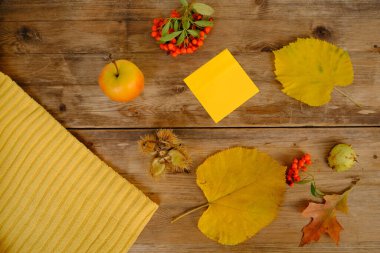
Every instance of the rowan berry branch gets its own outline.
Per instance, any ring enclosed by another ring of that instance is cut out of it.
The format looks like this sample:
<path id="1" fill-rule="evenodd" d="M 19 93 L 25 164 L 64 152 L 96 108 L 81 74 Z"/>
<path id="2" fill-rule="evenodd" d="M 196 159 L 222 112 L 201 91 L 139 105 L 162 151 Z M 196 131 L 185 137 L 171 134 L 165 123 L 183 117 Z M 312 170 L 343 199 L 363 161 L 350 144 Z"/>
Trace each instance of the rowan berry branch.
<path id="1" fill-rule="evenodd" d="M 210 6 L 198 3 L 189 3 L 185 0 L 180 0 L 182 7 L 177 10 L 173 10 L 169 18 L 157 18 L 153 20 L 153 23 L 151 35 L 158 43 L 161 49 L 165 51 L 172 56 L 175 57 L 181 54 L 189 54 L 193 53 L 203 45 L 205 39 L 212 29 L 213 23 L 213 19 L 210 17 L 214 11 Z"/>
<path id="2" fill-rule="evenodd" d="M 306 184 L 310 183 L 310 191 L 313 196 L 318 197 L 323 197 L 325 194 L 317 188 L 314 176 L 311 173 L 307 172 L 307 165 L 311 165 L 311 156 L 308 154 L 304 154 L 301 159 L 294 158 L 291 166 L 287 169 L 286 174 L 286 183 L 291 187 L 295 184 Z M 302 175 L 306 175 L 306 177 L 301 178 Z"/>

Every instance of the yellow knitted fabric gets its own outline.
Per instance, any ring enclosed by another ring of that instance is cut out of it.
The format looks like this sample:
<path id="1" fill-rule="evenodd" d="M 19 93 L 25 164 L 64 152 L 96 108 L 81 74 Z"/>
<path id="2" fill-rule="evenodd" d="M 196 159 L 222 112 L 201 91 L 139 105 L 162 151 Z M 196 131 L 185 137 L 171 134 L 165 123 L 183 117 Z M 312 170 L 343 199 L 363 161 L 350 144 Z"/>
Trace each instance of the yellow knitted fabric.
<path id="1" fill-rule="evenodd" d="M 140 191 L 114 171 L 92 153 L 63 127 L 45 110 L 31 98 L 14 82 L 7 76 L 0 72 L 0 252 L 24 252 L 31 253 L 64 252 L 92 252 L 111 253 L 128 251 L 157 208 L 157 205 L 150 200 Z"/>

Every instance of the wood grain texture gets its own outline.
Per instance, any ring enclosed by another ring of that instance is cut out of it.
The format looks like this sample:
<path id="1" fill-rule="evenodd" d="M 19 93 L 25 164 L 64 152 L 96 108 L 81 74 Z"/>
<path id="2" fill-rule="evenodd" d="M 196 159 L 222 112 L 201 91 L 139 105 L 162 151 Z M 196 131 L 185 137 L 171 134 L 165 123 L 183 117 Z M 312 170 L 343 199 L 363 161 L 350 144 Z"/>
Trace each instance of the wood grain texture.
<path id="1" fill-rule="evenodd" d="M 27 54 L 80 53 L 129 53 L 146 52 L 153 53 L 157 52 L 157 44 L 150 36 L 151 21 L 118 20 L 120 21 L 34 21 L 0 22 L 0 53 L 5 54 Z M 218 52 L 226 48 L 238 53 L 258 52 L 262 51 L 267 52 L 278 49 L 299 37 L 308 37 L 312 36 L 330 41 L 346 49 L 350 52 L 361 51 L 379 53 L 375 47 L 380 39 L 378 31 L 380 20 L 367 18 L 355 19 L 342 17 L 338 18 L 306 18 L 282 22 L 278 19 L 262 20 L 221 20 L 220 25 L 216 24 L 211 36 L 205 41 L 205 45 L 200 52 Z"/>
<path id="2" fill-rule="evenodd" d="M 162 2 L 153 0 L 139 1 L 101 1 L 97 0 L 53 1 L 2 1 L 0 7 L 3 19 L 0 23 L 0 70 L 10 75 L 68 128 L 92 127 L 96 128 L 213 127 L 214 123 L 183 82 L 184 78 L 225 48 L 230 50 L 259 88 L 261 92 L 219 123 L 216 127 L 286 126 L 380 126 L 380 98 L 378 94 L 380 82 L 380 32 L 379 6 L 376 1 L 363 1 L 359 4 L 352 1 L 241 1 L 209 1 L 216 9 L 218 21 L 205 46 L 196 54 L 175 59 L 167 56 L 159 50 L 155 42 L 149 35 L 152 18 L 163 15 L 179 4 L 175 1 Z M 281 86 L 274 78 L 273 51 L 293 41 L 298 37 L 315 37 L 328 40 L 348 50 L 352 58 L 355 75 L 354 84 L 343 89 L 364 107 L 358 107 L 336 91 L 329 105 L 315 108 L 300 103 L 280 92 Z M 103 58 L 110 53 L 115 57 L 133 60 L 143 71 L 146 81 L 146 88 L 142 96 L 127 104 L 113 103 L 103 95 L 97 85 L 97 78 L 101 68 L 108 62 Z"/>
<path id="3" fill-rule="evenodd" d="M 325 235 L 319 242 L 302 248 L 297 247 L 301 237 L 301 228 L 310 221 L 299 214 L 312 198 L 307 185 L 300 185 L 293 188 L 288 188 L 277 219 L 251 239 L 240 245 L 233 247 L 222 246 L 206 238 L 197 228 L 197 222 L 203 210 L 186 217 L 174 224 L 170 224 L 171 218 L 192 207 L 204 203 L 206 199 L 196 184 L 194 171 L 190 174 L 167 175 L 163 180 L 155 181 L 148 176 L 149 158 L 138 151 L 137 142 L 139 137 L 153 130 L 98 130 L 94 131 L 82 130 L 73 131 L 74 135 L 84 142 L 88 147 L 129 180 L 136 185 L 155 201 L 160 204 L 160 208 L 134 245 L 130 252 L 247 252 L 376 252 L 379 247 L 380 220 L 376 218 L 380 210 L 380 195 L 378 191 L 380 186 L 380 128 L 355 128 L 317 129 L 313 128 L 287 129 L 263 129 L 211 129 L 175 130 L 188 148 L 194 160 L 194 168 L 202 162 L 209 155 L 221 149 L 239 145 L 258 147 L 261 151 L 265 151 L 282 164 L 289 164 L 294 156 L 307 152 L 312 154 L 314 163 L 309 170 L 315 174 L 317 183 L 322 190 L 328 192 L 340 192 L 350 185 L 351 179 L 357 176 L 361 178 L 351 193 L 348 201 L 350 210 L 348 215 L 338 214 L 338 218 L 344 228 L 341 234 L 341 242 L 339 248 Z M 349 171 L 342 173 L 333 172 L 327 165 L 325 161 L 328 152 L 335 144 L 340 142 L 351 143 L 359 156 L 359 162 Z"/>
<path id="4" fill-rule="evenodd" d="M 9 75 L 88 147 L 161 206 L 130 252 L 192 253 L 237 252 L 241 253 L 256 252 L 346 252 L 351 253 L 378 252 L 380 247 L 380 223 L 377 217 L 380 211 L 380 95 L 380 0 L 202 0 L 215 8 L 216 26 L 200 51 L 193 55 L 174 59 L 165 55 L 149 35 L 152 18 L 166 16 L 179 5 L 177 0 L 160 1 L 154 0 L 0 0 L 0 70 Z M 305 151 L 310 152 L 315 159 L 312 169 L 322 190 L 329 192 L 341 191 L 350 184 L 351 179 L 356 176 L 362 178 L 349 197 L 350 214 L 337 217 L 344 227 L 341 237 L 341 245 L 337 248 L 328 237 L 322 237 L 319 243 L 300 248 L 301 229 L 308 221 L 299 215 L 310 199 L 307 186 L 298 186 L 288 190 L 277 220 L 244 244 L 234 247 L 221 246 L 206 238 L 197 228 L 197 222 L 202 212 L 195 213 L 171 226 L 170 221 L 172 217 L 194 206 L 204 203 L 205 199 L 195 182 L 195 174 L 168 175 L 157 183 L 148 176 L 149 158 L 139 152 L 136 143 L 140 136 L 161 127 L 174 128 L 191 151 L 195 167 L 209 155 L 221 149 L 238 145 L 255 146 L 271 155 L 283 164 L 288 164 L 294 156 Z M 309 107 L 281 93 L 281 84 L 274 80 L 273 51 L 295 40 L 298 37 L 315 37 L 329 41 L 349 51 L 353 63 L 355 75 L 354 84 L 341 89 L 362 105 L 361 109 L 335 91 L 330 103 L 321 107 Z M 184 78 L 225 48 L 229 49 L 261 91 L 216 126 L 183 82 Z M 104 58 L 110 53 L 116 58 L 126 58 L 136 63 L 144 73 L 146 84 L 143 95 L 131 102 L 123 104 L 110 101 L 101 92 L 97 84 L 98 73 L 107 62 Z M 334 173 L 326 166 L 325 159 L 331 147 L 338 142 L 352 143 L 359 156 L 360 165 L 345 173 Z"/>
<path id="5" fill-rule="evenodd" d="M 178 0 L 167 0 L 164 5 L 162 1 L 152 0 L 146 0 L 142 1 L 134 0 L 77 0 L 63 1 L 57 0 L 45 1 L 47 0 L 20 1 L 2 0 L 0 3 L 0 21 L 41 21 L 52 20 L 56 21 L 69 20 L 150 20 L 157 16 L 164 16 L 171 9 L 178 8 Z M 207 3 L 213 6 L 216 10 L 215 17 L 218 19 L 270 19 L 274 17 L 285 20 L 298 19 L 308 17 L 314 17 L 318 18 L 329 17 L 341 17 L 356 18 L 362 15 L 371 18 L 377 18 L 380 14 L 380 7 L 377 0 L 346 1 L 342 0 L 238 0 L 229 1 L 208 0 Z"/>
<path id="6" fill-rule="evenodd" d="M 126 48 L 126 44 L 127 32 L 126 23 L 122 21 L 79 21 L 49 22 L 1 22 L 0 31 L 0 39 L 1 47 L 0 51 L 3 55 L 17 53 L 26 53 L 30 54 L 41 53 L 64 53 L 68 54 L 75 53 L 93 53 L 116 52 L 122 53 Z"/>
<path id="7" fill-rule="evenodd" d="M 97 84 L 98 73 L 107 62 L 103 59 L 106 54 L 80 54 L 36 55 L 0 56 L 1 70 L 7 73 L 67 127 L 74 128 L 89 127 L 104 128 L 173 127 L 280 126 L 302 126 L 306 125 L 323 126 L 343 126 L 380 125 L 380 96 L 378 96 L 380 81 L 380 57 L 373 52 L 353 52 L 351 55 L 355 70 L 354 84 L 342 89 L 364 107 L 358 107 L 345 97 L 334 91 L 330 103 L 321 107 L 310 107 L 287 96 L 281 92 L 281 84 L 274 79 L 273 54 L 268 52 L 242 53 L 231 51 L 259 88 L 260 92 L 219 123 L 215 125 L 209 116 L 184 83 L 183 79 L 215 54 L 206 52 L 196 57 L 185 57 L 179 66 L 177 59 L 173 59 L 160 52 L 153 54 L 147 53 L 127 54 L 142 70 L 145 76 L 145 90 L 142 96 L 131 102 L 126 104 L 112 102 L 103 95 Z M 120 53 L 120 58 L 126 57 Z"/>
<path id="8" fill-rule="evenodd" d="M 16 56 L 1 54 L 0 59 L 2 63 L 1 70 L 10 75 L 67 127 L 75 128 L 86 127 L 111 127 L 115 128 L 144 127 L 182 127 L 215 126 L 211 119 L 191 93 L 182 80 L 194 70 L 216 54 L 212 52 L 202 52 L 196 57 L 183 57 L 184 61 L 179 64 L 178 59 L 173 59 L 159 52 L 119 53 L 113 55 L 118 58 L 126 58 L 135 62 L 143 70 L 146 81 L 146 88 L 142 96 L 128 104 L 115 103 L 107 99 L 101 92 L 97 85 L 97 76 L 103 66 L 107 63 L 104 58 L 108 53 L 98 54 L 22 54 Z M 259 88 L 261 92 L 222 121 L 216 126 L 293 126 L 312 125 L 316 126 L 337 125 L 367 125 L 376 126 L 380 125 L 380 98 L 377 94 L 380 81 L 380 54 L 374 51 L 351 52 L 355 73 L 354 84 L 342 89 L 364 107 L 358 107 L 340 94 L 335 92 L 330 103 L 321 107 L 309 107 L 285 95 L 280 91 L 281 85 L 274 78 L 273 54 L 264 50 L 269 45 L 265 43 L 249 52 L 243 52 L 236 49 L 231 51 Z M 87 39 L 82 39 L 73 50 L 79 52 Z M 95 41 L 84 44 L 93 49 L 102 44 Z M 151 48 L 156 49 L 153 40 L 141 40 L 149 44 Z M 120 44 L 115 42 L 114 47 L 126 45 L 137 48 L 133 43 Z M 65 51 L 63 44 L 59 44 L 57 51 Z M 120 40 L 124 41 L 123 37 L 110 35 Z M 70 41 L 64 38 L 54 41 Z M 117 23 L 111 22 L 118 27 L 124 27 Z M 62 112 L 61 105 L 67 109 Z"/>

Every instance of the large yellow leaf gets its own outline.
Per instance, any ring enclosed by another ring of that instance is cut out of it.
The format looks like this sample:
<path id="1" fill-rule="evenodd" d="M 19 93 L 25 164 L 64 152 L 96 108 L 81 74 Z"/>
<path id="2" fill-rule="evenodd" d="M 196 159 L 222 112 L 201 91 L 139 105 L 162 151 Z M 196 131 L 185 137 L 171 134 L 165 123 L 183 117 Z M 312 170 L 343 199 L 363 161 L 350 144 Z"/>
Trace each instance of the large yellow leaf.
<path id="1" fill-rule="evenodd" d="M 330 101 L 332 89 L 336 86 L 345 86 L 350 85 L 353 81 L 353 67 L 348 52 L 328 42 L 316 39 L 309 38 L 307 39 L 299 39 L 295 42 L 288 45 L 279 50 L 274 51 L 275 57 L 275 69 L 276 79 L 282 83 L 283 87 L 283 92 L 293 98 L 312 106 L 322 106 Z"/>
<path id="2" fill-rule="evenodd" d="M 208 201 L 208 208 L 203 214 L 199 220 L 198 225 L 199 229 L 208 237 L 224 245 L 234 245 L 242 242 L 251 237 L 274 220 L 277 215 L 278 208 L 282 201 L 285 188 L 285 182 L 284 175 L 286 167 L 282 166 L 268 155 L 253 148 L 236 147 L 219 152 L 210 157 L 202 164 L 197 168 L 197 183 L 204 193 Z"/>

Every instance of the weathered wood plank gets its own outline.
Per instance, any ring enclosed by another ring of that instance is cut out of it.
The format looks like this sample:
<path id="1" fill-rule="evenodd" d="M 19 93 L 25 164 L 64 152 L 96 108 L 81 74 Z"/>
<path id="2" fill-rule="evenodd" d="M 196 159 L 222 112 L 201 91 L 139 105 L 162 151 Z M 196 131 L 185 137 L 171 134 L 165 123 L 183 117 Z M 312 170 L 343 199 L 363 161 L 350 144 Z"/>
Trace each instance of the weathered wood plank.
<path id="1" fill-rule="evenodd" d="M 107 54 L 47 54 L 35 55 L 23 54 L 15 56 L 5 55 L 0 55 L 0 70 L 11 74 L 13 79 L 23 86 L 54 86 L 93 85 L 97 83 L 97 79 L 101 69 L 108 63 Z M 125 58 L 131 60 L 142 70 L 145 75 L 146 82 L 152 86 L 168 83 L 168 86 L 184 84 L 182 80 L 191 73 L 217 54 L 219 52 L 200 52 L 196 55 L 187 55 L 182 58 L 173 58 L 167 55 L 163 52 L 159 51 L 154 53 L 136 53 L 116 54 L 112 56 L 116 59 Z M 270 52 L 259 52 L 241 53 L 237 51 L 231 50 L 232 53 L 250 77 L 260 85 L 260 82 L 274 82 L 274 55 Z M 369 88 L 378 84 L 380 75 L 380 56 L 374 51 L 372 52 L 350 52 L 350 56 L 353 63 L 355 75 L 354 84 Z M 347 86 L 350 88 L 355 86 Z"/>
<path id="2" fill-rule="evenodd" d="M 225 48 L 241 53 L 261 51 L 269 51 L 278 49 L 287 44 L 296 40 L 297 37 L 314 37 L 326 40 L 334 43 L 352 52 L 355 51 L 379 51 L 377 47 L 380 40 L 380 34 L 377 29 L 380 25 L 380 19 L 374 20 L 364 18 L 358 19 L 347 19 L 343 17 L 339 18 L 305 18 L 293 20 L 281 21 L 275 19 L 269 20 L 228 20 L 216 24 L 210 36 L 205 41 L 205 45 L 202 51 L 217 52 Z M 129 52 L 153 52 L 157 50 L 153 43 L 148 42 L 152 40 L 146 31 L 150 28 L 151 24 L 147 22 L 135 21 L 128 21 L 128 48 Z"/>
<path id="3" fill-rule="evenodd" d="M 380 200 L 379 190 L 380 184 L 380 128 L 329 128 L 291 129 L 203 129 L 191 130 L 185 129 L 176 131 L 189 149 L 194 161 L 194 168 L 198 165 L 209 155 L 221 149 L 237 145 L 254 146 L 270 154 L 282 164 L 289 164 L 293 156 L 308 152 L 312 154 L 314 163 L 309 170 L 315 174 L 317 182 L 321 189 L 328 192 L 340 192 L 350 185 L 351 178 L 359 176 L 360 181 L 351 193 L 348 201 L 350 210 L 348 215 L 338 214 L 339 219 L 344 228 L 341 234 L 341 242 L 338 248 L 326 235 L 316 244 L 298 248 L 298 244 L 301 237 L 301 228 L 308 223 L 307 219 L 301 217 L 300 212 L 311 198 L 308 187 L 305 185 L 288 188 L 277 219 L 253 238 L 241 245 L 233 247 L 223 247 L 206 238 L 197 228 L 197 221 L 203 211 L 195 213 L 171 225 L 170 219 L 187 209 L 205 202 L 205 198 L 196 184 L 194 171 L 190 174 L 168 175 L 163 180 L 155 181 L 148 176 L 149 158 L 139 152 L 136 141 L 150 130 L 135 130 L 95 131 L 81 130 L 72 132 L 92 150 L 124 176 L 160 204 L 160 208 L 139 238 L 131 252 L 251 252 L 322 252 L 364 252 L 375 252 L 380 246 L 378 238 L 380 231 L 380 220 L 376 218 L 379 212 Z M 338 142 L 351 143 L 359 156 L 359 164 L 349 171 L 342 173 L 337 173 L 328 168 L 325 159 L 330 149 Z"/>
<path id="4" fill-rule="evenodd" d="M 156 42 L 150 37 L 151 21 L 123 21 L 71 21 L 53 22 L 49 21 L 39 22 L 0 22 L 0 54 L 4 55 L 8 54 L 63 53 L 103 53 L 108 52 L 115 53 L 158 52 Z M 317 18 L 306 18 L 282 22 L 276 19 L 266 20 L 226 20 L 216 25 L 211 35 L 206 41 L 202 51 L 215 53 L 225 48 L 242 53 L 262 51 L 268 51 L 280 48 L 299 37 L 308 37 L 312 36 L 330 41 L 350 51 L 379 52 L 380 34 L 377 29 L 380 25 L 380 19 L 368 19 L 364 17 L 360 19 L 349 19 L 342 17 L 325 19 Z"/>
<path id="5" fill-rule="evenodd" d="M 97 78 L 101 69 L 107 62 L 102 55 L 38 55 L 0 56 L 1 66 L 0 70 L 8 74 L 67 127 L 76 128 L 88 127 L 117 128 L 175 127 L 230 126 L 267 126 L 338 125 L 380 125 L 380 98 L 377 93 L 380 82 L 380 58 L 375 52 L 353 52 L 351 55 L 355 71 L 355 84 L 342 89 L 364 107 L 358 107 L 341 94 L 334 92 L 330 103 L 321 107 L 310 107 L 287 96 L 281 92 L 281 84 L 275 80 L 273 72 L 273 54 L 269 52 L 260 52 L 243 54 L 231 51 L 259 88 L 260 92 L 217 125 L 211 119 L 184 83 L 182 79 L 212 57 L 214 53 L 200 53 L 198 57 L 184 57 L 182 62 L 178 65 L 178 59 L 171 58 L 160 52 L 155 54 L 143 53 L 132 54 L 128 58 L 135 62 L 144 72 L 146 85 L 142 96 L 128 103 L 116 103 L 109 100 L 103 95 L 97 84 Z M 123 53 L 114 57 L 123 57 Z"/>
<path id="6" fill-rule="evenodd" d="M 19 53 L 27 53 L 31 54 L 36 53 L 99 53 L 114 52 L 123 53 L 127 48 L 127 27 L 126 22 L 122 21 L 69 21 L 65 22 L 0 22 L 0 55 Z"/>
<path id="7" fill-rule="evenodd" d="M 177 0 L 173 0 L 165 1 L 164 5 L 162 1 L 150 0 L 139 1 L 133 0 L 89 0 L 53 1 L 37 0 L 29 1 L 25 0 L 21 1 L 2 0 L 0 3 L 0 21 L 30 21 L 53 20 L 60 21 L 67 20 L 150 20 L 155 17 L 168 15 L 171 9 L 178 8 L 179 4 Z M 216 10 L 215 17 L 218 19 L 271 19 L 288 20 L 313 17 L 323 18 L 326 17 L 341 17 L 354 18 L 363 17 L 376 19 L 380 14 L 380 6 L 377 0 L 362 0 L 358 2 L 337 0 L 314 0 L 310 1 L 298 0 L 238 0 L 230 1 L 208 0 L 204 2 L 213 6 Z"/>

